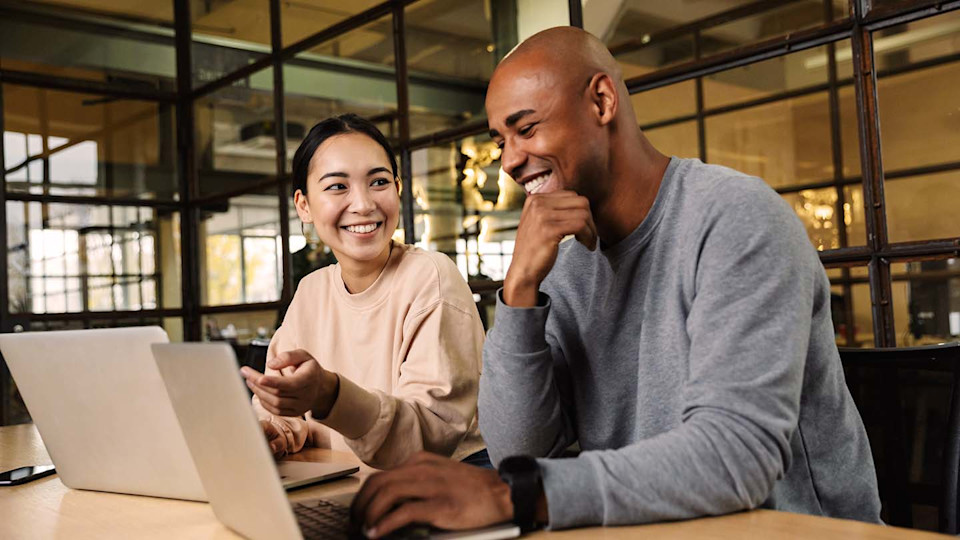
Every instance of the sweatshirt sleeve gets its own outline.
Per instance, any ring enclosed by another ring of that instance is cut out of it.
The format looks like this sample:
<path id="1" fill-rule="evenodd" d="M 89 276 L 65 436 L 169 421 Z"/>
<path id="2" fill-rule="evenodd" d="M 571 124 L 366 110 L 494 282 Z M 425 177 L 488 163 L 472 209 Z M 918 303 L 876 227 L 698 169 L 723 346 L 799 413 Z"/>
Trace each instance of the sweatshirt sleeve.
<path id="1" fill-rule="evenodd" d="M 342 434 L 346 443 L 362 461 L 374 467 L 389 468 L 399 465 L 415 452 L 423 450 L 451 457 L 476 420 L 477 387 L 480 374 L 479 361 L 483 340 L 482 324 L 475 309 L 465 310 L 442 299 L 438 299 L 411 316 L 403 325 L 404 342 L 409 343 L 399 367 L 399 375 L 392 394 L 367 390 L 341 375 L 339 394 L 330 414 L 320 422 Z"/>
<path id="2" fill-rule="evenodd" d="M 564 400 L 570 396 L 567 372 L 559 347 L 550 347 L 546 327 L 553 300 L 541 291 L 537 306 L 530 308 L 514 308 L 502 302 L 502 288 L 497 294 L 496 318 L 483 349 L 483 374 L 481 378 L 479 398 L 480 426 L 492 462 L 497 465 L 503 458 L 513 455 L 529 455 L 537 457 L 552 457 L 558 455 L 576 440 L 571 403 Z"/>
<path id="3" fill-rule="evenodd" d="M 268 421 L 280 431 L 284 442 L 283 455 L 291 454 L 299 451 L 307 444 L 310 434 L 309 426 L 303 417 L 286 417 L 274 415 L 264 409 L 258 397 L 254 394 L 252 401 L 258 419 Z M 267 354 L 267 362 L 274 358 L 279 352 L 291 350 L 295 348 L 292 338 L 288 329 L 285 325 L 281 325 L 271 339 Z M 265 374 L 279 375 L 279 371 L 265 367 Z"/>
<path id="4" fill-rule="evenodd" d="M 727 209 L 706 217 L 696 256 L 694 295 L 685 324 L 690 343 L 688 379 L 682 391 L 683 408 L 679 427 L 619 449 L 583 452 L 577 459 L 540 460 L 552 529 L 593 524 L 614 525 L 684 519 L 707 515 L 717 515 L 757 507 L 766 500 L 790 464 L 792 436 L 797 426 L 814 299 L 814 276 L 822 270 L 803 229 L 780 198 L 765 188 L 757 201 L 757 191 L 740 200 L 720 201 Z"/>

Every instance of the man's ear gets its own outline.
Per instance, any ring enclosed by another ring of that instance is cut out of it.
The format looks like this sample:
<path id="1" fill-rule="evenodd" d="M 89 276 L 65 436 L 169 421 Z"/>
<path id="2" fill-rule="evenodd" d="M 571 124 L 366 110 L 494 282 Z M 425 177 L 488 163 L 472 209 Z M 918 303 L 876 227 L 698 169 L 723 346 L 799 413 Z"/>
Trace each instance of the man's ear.
<path id="1" fill-rule="evenodd" d="M 307 201 L 306 195 L 299 188 L 294 194 L 294 203 L 298 216 L 303 223 L 312 223 L 313 221 Z"/>
<path id="2" fill-rule="evenodd" d="M 608 74 L 600 72 L 594 75 L 589 82 L 587 90 L 593 111 L 600 125 L 608 125 L 616 116 L 619 105 L 619 97 L 616 85 L 612 78 Z"/>

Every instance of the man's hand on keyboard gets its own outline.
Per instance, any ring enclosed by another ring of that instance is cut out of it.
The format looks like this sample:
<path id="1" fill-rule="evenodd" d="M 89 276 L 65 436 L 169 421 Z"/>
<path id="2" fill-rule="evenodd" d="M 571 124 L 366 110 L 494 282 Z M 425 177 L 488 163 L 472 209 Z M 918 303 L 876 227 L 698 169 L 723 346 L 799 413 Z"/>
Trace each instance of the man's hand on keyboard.
<path id="1" fill-rule="evenodd" d="M 382 537 L 401 527 L 413 523 L 421 523 L 448 530 L 470 529 L 506 522 L 514 518 L 509 486 L 502 481 L 496 471 L 465 464 L 432 454 L 422 452 L 415 455 L 399 468 L 370 476 L 355 498 L 351 510 L 351 520 L 363 528 L 366 535 L 372 538 Z"/>

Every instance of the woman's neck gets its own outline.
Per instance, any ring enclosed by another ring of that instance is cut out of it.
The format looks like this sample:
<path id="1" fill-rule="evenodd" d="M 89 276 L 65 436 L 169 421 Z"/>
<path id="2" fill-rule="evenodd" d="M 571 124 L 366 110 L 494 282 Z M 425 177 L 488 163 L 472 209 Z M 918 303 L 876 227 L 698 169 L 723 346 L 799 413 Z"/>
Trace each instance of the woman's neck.
<path id="1" fill-rule="evenodd" d="M 391 241 L 387 245 L 382 252 L 376 259 L 368 261 L 360 261 L 352 260 L 346 257 L 341 258 L 340 254 L 336 254 L 341 266 L 341 273 L 343 281 L 348 292 L 352 294 L 358 294 L 368 289 L 378 278 L 386 266 L 392 252 L 393 242 Z"/>

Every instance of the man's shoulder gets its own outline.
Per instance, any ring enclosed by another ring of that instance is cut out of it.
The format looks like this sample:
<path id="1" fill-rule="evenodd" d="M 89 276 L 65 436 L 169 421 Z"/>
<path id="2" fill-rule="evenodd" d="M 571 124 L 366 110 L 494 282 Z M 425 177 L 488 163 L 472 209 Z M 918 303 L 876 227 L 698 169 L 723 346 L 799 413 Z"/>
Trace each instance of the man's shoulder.
<path id="1" fill-rule="evenodd" d="M 721 165 L 706 164 L 694 159 L 684 159 L 677 168 L 681 189 L 680 212 L 689 223 L 700 228 L 723 216 L 736 216 L 762 220 L 766 217 L 782 219 L 793 214 L 781 196 L 762 179 Z M 693 220 L 689 217 L 693 215 L 697 216 Z"/>
<path id="2" fill-rule="evenodd" d="M 730 201 L 745 198 L 767 197 L 776 193 L 762 179 L 722 165 L 704 163 L 697 159 L 682 159 L 677 168 L 677 174 L 681 177 L 684 189 L 688 194 L 695 195 L 697 200 L 705 203 L 716 200 Z"/>

